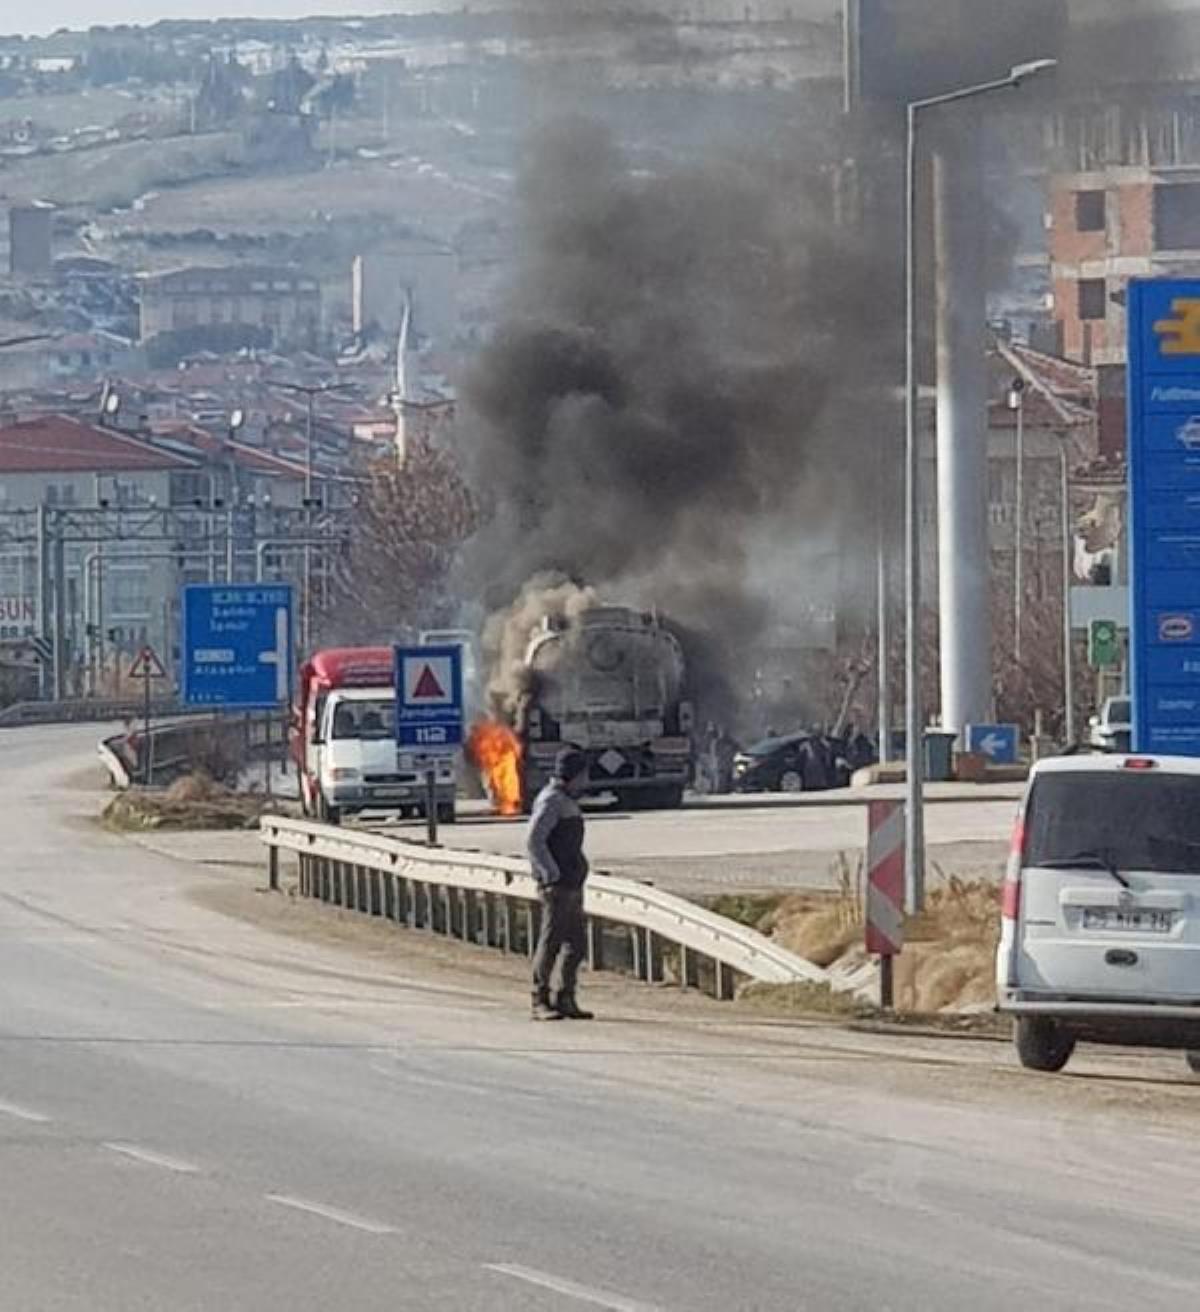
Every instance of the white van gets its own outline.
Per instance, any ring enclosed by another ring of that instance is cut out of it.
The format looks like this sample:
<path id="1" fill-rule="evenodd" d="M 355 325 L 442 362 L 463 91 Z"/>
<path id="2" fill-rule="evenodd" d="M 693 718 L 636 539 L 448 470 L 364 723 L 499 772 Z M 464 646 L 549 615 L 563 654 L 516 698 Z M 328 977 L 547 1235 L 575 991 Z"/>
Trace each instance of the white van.
<path id="1" fill-rule="evenodd" d="M 1069 1059 L 1078 1040 L 1186 1049 L 1190 1068 L 1200 1072 L 1200 759 L 1108 754 L 1060 757 L 1039 762 L 1032 772 L 1018 820 L 1002 900 L 1002 935 L 997 956 L 997 992 L 1000 1009 L 1016 1016 L 1016 1045 L 1022 1065 L 1042 1071 L 1059 1071 Z"/>

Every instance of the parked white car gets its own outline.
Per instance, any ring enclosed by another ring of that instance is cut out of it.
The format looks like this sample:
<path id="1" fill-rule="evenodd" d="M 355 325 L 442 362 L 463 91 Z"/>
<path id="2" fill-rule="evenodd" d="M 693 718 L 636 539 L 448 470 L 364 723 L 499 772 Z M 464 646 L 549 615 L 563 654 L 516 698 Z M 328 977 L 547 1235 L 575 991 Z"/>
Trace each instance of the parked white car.
<path id="1" fill-rule="evenodd" d="M 1044 1071 L 1059 1071 L 1068 1061 L 1078 1040 L 1185 1049 L 1190 1067 L 1200 1073 L 1200 759 L 1119 755 L 1054 757 L 1034 766 L 1018 820 L 1002 900 L 1002 934 L 997 956 L 997 993 L 1000 1009 L 1016 1016 L 1016 1048 L 1023 1066 Z"/>
<path id="2" fill-rule="evenodd" d="M 1098 715 L 1092 716 L 1089 722 L 1089 740 L 1092 747 L 1098 750 L 1112 752 L 1129 752 L 1131 745 L 1132 724 L 1131 719 L 1131 699 L 1126 695 L 1108 698 L 1103 704 Z"/>

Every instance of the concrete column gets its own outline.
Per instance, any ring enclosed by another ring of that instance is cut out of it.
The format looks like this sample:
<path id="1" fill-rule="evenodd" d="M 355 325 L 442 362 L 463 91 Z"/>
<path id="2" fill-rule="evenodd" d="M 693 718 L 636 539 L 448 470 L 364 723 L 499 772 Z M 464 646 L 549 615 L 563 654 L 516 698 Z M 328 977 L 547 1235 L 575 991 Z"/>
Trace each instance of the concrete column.
<path id="1" fill-rule="evenodd" d="M 958 123 L 953 139 L 940 145 L 934 159 L 935 231 L 937 266 L 937 414 L 939 595 L 942 721 L 946 728 L 960 731 L 969 723 L 990 722 L 992 701 L 989 543 L 987 528 L 987 395 L 984 207 L 978 126 Z"/>

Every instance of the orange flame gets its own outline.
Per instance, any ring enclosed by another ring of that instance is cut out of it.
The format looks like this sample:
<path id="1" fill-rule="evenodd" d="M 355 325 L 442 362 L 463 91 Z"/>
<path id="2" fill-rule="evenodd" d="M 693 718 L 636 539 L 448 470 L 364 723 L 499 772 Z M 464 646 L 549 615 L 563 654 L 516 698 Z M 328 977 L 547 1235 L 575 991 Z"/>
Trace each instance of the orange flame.
<path id="1" fill-rule="evenodd" d="M 517 815 L 521 812 L 522 796 L 521 774 L 522 744 L 515 732 L 508 726 L 493 720 L 478 721 L 471 729 L 467 747 L 469 757 L 482 772 L 495 811 L 501 815 Z"/>

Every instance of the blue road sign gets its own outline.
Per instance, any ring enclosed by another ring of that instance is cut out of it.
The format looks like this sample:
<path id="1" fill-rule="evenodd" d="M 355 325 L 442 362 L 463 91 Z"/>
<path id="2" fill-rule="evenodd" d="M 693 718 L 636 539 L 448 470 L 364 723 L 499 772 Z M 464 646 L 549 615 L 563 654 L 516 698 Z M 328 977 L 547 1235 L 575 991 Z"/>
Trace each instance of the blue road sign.
<path id="1" fill-rule="evenodd" d="M 437 750 L 452 748 L 462 745 L 464 734 L 464 708 L 462 647 L 458 645 L 435 646 L 395 647 L 396 727 L 399 746 Z"/>
<path id="2" fill-rule="evenodd" d="M 222 584 L 214 585 L 189 585 L 183 589 L 183 700 L 188 705 L 242 710 L 275 708 L 286 703 L 290 698 L 293 662 L 291 585 L 273 584 Z"/>
<path id="3" fill-rule="evenodd" d="M 1163 279 L 1131 281 L 1128 296 L 1131 636 L 1133 721 L 1132 744 L 1136 751 L 1200 756 L 1200 280 Z"/>
<path id="4" fill-rule="evenodd" d="M 982 724 L 968 726 L 966 732 L 968 751 L 986 756 L 992 764 L 1014 764 L 1018 761 L 1019 741 L 1019 726 L 1008 724 Z"/>

